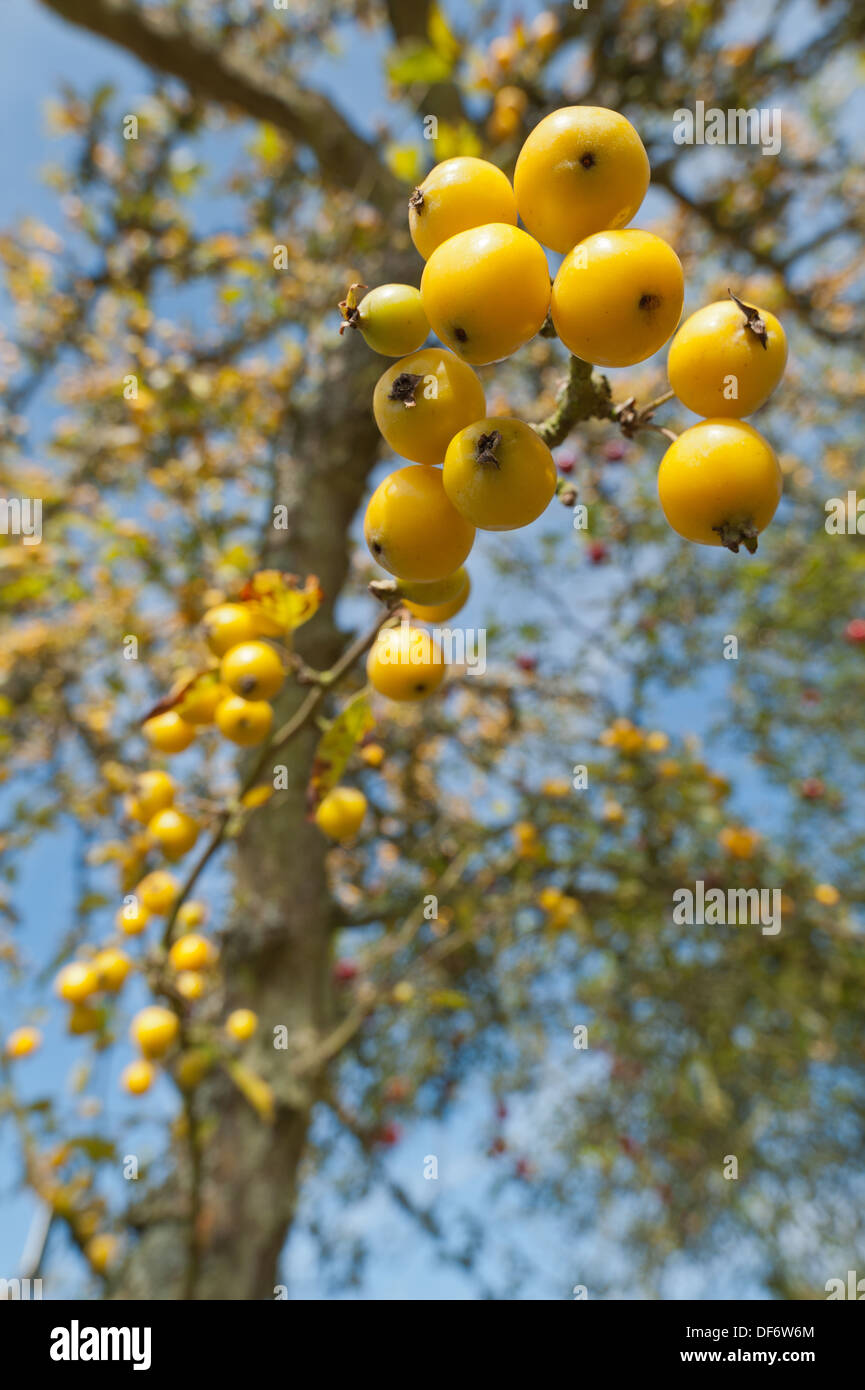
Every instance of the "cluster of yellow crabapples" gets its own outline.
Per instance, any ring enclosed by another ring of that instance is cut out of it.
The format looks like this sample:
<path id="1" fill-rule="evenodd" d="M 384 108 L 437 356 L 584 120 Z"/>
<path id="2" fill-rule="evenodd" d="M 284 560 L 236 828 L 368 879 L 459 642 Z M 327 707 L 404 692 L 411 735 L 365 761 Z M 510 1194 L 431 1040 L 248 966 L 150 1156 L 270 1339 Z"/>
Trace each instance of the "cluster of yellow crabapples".
<path id="1" fill-rule="evenodd" d="M 763 405 L 783 375 L 787 353 L 784 331 L 774 315 L 733 297 L 701 308 L 678 328 L 684 297 L 683 267 L 671 246 L 651 232 L 626 227 L 642 203 L 651 180 L 648 156 L 637 132 L 622 114 L 603 108 L 576 105 L 550 113 L 529 134 L 516 161 L 513 186 L 501 169 L 477 157 L 455 157 L 435 166 L 409 199 L 409 228 L 415 246 L 425 262 L 419 290 L 407 284 L 384 284 L 357 300 L 358 284 L 341 304 L 343 328 L 356 328 L 376 353 L 401 358 L 377 381 L 372 404 L 377 424 L 391 450 L 411 462 L 384 479 L 369 502 L 364 531 L 373 557 L 397 579 L 393 591 L 422 617 L 437 621 L 455 615 L 469 595 L 463 568 L 477 530 L 509 530 L 529 524 L 543 512 L 557 489 L 556 467 L 551 452 L 533 426 L 511 416 L 487 417 L 484 391 L 473 367 L 506 359 L 549 324 L 575 358 L 600 367 L 626 367 L 645 361 L 673 338 L 667 364 L 672 392 L 703 421 L 676 437 L 662 459 L 658 477 L 659 499 L 670 525 L 688 541 L 752 551 L 781 499 L 782 475 L 772 447 L 744 418 Z M 422 697 L 431 685 L 406 679 L 402 698 Z M 544 247 L 565 256 L 552 284 Z M 415 642 L 422 659 L 429 639 L 391 636 L 391 644 Z M 423 347 L 431 330 L 444 346 Z"/>

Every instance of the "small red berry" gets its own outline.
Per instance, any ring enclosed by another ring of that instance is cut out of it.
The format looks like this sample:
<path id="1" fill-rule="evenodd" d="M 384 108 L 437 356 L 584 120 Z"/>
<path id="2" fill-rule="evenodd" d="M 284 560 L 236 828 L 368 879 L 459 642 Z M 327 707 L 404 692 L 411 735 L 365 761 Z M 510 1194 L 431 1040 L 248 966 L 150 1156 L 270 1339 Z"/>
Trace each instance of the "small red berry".
<path id="1" fill-rule="evenodd" d="M 603 449 L 604 456 L 608 461 L 615 462 L 621 461 L 625 457 L 626 451 L 626 446 L 623 441 L 613 439 L 604 444 Z"/>
<path id="2" fill-rule="evenodd" d="M 333 971 L 334 979 L 340 983 L 346 983 L 356 978 L 358 971 L 356 963 L 348 959 L 341 959 L 334 964 Z"/>
<path id="3" fill-rule="evenodd" d="M 373 1136 L 374 1142 L 389 1147 L 391 1147 L 398 1143 L 402 1135 L 402 1127 L 395 1122 L 388 1122 L 379 1129 Z"/>
<path id="4" fill-rule="evenodd" d="M 816 800 L 822 798 L 825 792 L 825 787 L 821 780 L 817 778 L 807 778 L 802 783 L 800 789 L 800 793 L 803 798 Z"/>
<path id="5" fill-rule="evenodd" d="M 537 667 L 537 660 L 534 656 L 526 654 L 521 654 L 516 657 L 516 663 L 519 668 L 526 672 L 534 672 Z"/>
<path id="6" fill-rule="evenodd" d="M 852 643 L 857 644 L 865 642 L 865 619 L 854 619 L 849 622 L 845 630 L 845 635 L 847 640 Z"/>
<path id="7" fill-rule="evenodd" d="M 589 560 L 592 565 L 599 565 L 605 562 L 609 556 L 609 552 L 607 546 L 601 541 L 594 541 L 589 543 L 587 550 Z"/>
<path id="8" fill-rule="evenodd" d="M 515 1166 L 515 1174 L 518 1178 L 527 1179 L 534 1175 L 535 1171 L 535 1167 L 528 1159 L 519 1158 Z"/>

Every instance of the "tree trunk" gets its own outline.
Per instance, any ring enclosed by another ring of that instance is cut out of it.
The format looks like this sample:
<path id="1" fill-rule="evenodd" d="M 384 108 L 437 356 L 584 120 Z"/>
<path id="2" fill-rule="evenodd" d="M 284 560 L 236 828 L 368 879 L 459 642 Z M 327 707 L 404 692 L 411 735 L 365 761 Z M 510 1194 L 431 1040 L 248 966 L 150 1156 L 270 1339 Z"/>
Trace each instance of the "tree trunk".
<path id="1" fill-rule="evenodd" d="M 178 1145 L 177 1170 L 163 1187 L 138 1205 L 134 1222 L 142 1233 L 113 1296 L 123 1298 L 272 1299 L 279 1257 L 295 1211 L 299 1170 L 312 1108 L 321 1091 L 322 1073 L 305 1076 L 302 1085 L 291 1077 L 291 1062 L 333 1026 L 335 1010 L 331 976 L 331 937 L 334 921 L 325 872 L 326 842 L 306 817 L 305 792 L 318 732 L 314 724 L 298 735 L 277 760 L 286 767 L 288 788 L 251 817 L 234 851 L 235 899 L 230 923 L 221 945 L 227 996 L 224 1010 L 247 1005 L 259 1015 L 259 1031 L 243 1058 L 271 1087 L 277 1100 L 274 1124 L 268 1126 L 221 1071 L 200 1086 L 195 1102 L 204 1141 L 196 1258 L 191 1255 L 190 1170 L 183 1144 Z M 345 644 L 335 625 L 333 607 L 348 569 L 348 533 L 381 444 L 370 410 L 373 387 L 386 362 L 373 356 L 354 333 L 329 358 L 327 383 L 307 412 L 295 419 L 288 453 L 278 461 L 273 501 L 288 507 L 288 530 L 269 529 L 263 548 L 264 565 L 318 576 L 326 598 L 316 618 L 298 633 L 297 648 L 309 664 L 323 670 Z M 277 721 L 287 718 L 305 693 L 292 684 L 278 706 Z M 274 1048 L 274 1028 L 287 1029 L 288 1049 Z"/>

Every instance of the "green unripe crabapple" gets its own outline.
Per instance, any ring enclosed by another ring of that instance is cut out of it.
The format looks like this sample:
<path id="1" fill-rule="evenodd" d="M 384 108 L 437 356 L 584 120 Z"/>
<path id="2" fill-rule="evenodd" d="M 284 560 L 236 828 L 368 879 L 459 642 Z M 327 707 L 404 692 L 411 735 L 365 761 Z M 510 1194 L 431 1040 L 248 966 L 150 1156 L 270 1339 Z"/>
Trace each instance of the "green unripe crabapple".
<path id="1" fill-rule="evenodd" d="M 358 329 L 371 349 L 384 356 L 400 357 L 415 351 L 424 343 L 430 331 L 419 290 L 409 285 L 391 283 L 373 288 L 357 303 L 357 291 L 364 289 L 364 285 L 351 285 L 345 300 L 339 303 L 344 320 L 340 327 L 341 334 L 347 327 Z"/>

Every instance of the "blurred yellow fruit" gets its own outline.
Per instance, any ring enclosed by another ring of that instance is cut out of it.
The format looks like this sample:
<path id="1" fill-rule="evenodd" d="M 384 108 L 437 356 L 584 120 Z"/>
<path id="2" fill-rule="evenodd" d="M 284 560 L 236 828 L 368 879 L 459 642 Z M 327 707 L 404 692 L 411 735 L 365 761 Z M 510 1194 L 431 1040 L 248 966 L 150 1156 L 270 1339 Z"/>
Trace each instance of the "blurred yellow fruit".
<path id="1" fill-rule="evenodd" d="M 121 988 L 132 966 L 130 958 L 121 951 L 115 948 L 105 948 L 95 956 L 93 963 L 99 977 L 100 985 L 103 989 L 113 992 Z"/>
<path id="2" fill-rule="evenodd" d="M 148 911 L 157 914 L 167 914 L 174 904 L 179 891 L 179 884 L 172 874 L 162 870 L 158 870 L 149 874 L 138 883 L 134 894 Z"/>
<path id="3" fill-rule="evenodd" d="M 324 834 L 337 841 L 347 841 L 354 837 L 362 824 L 367 808 L 367 798 L 357 789 L 339 786 L 334 788 L 324 796 L 315 813 L 315 821 Z"/>
<path id="4" fill-rule="evenodd" d="M 195 737 L 195 729 L 173 710 L 167 710 L 146 720 L 142 727 L 143 733 L 153 747 L 162 753 L 178 753 L 188 747 Z"/>
<path id="5" fill-rule="evenodd" d="M 176 924 L 179 930 L 190 931 L 204 923 L 207 918 L 207 909 L 205 904 L 197 900 L 188 900 L 179 907 L 176 919 Z"/>
<path id="6" fill-rule="evenodd" d="M 155 1069 L 151 1063 L 143 1058 L 129 1063 L 122 1073 L 121 1082 L 123 1088 L 133 1095 L 143 1094 L 150 1089 L 156 1074 Z"/>
<path id="7" fill-rule="evenodd" d="M 213 945 L 203 936 L 193 931 L 178 938 L 172 945 L 169 952 L 170 963 L 175 971 L 199 971 L 212 964 L 216 957 L 216 951 Z"/>
<path id="8" fill-rule="evenodd" d="M 179 1030 L 179 1023 L 176 1015 L 168 1009 L 162 1006 L 155 1005 L 146 1007 L 135 1016 L 130 1027 L 130 1036 L 147 1058 L 155 1058 L 163 1056 L 176 1040 Z"/>
<path id="9" fill-rule="evenodd" d="M 813 895 L 816 901 L 827 906 L 835 906 L 840 900 L 840 894 L 836 887 L 827 883 L 821 883 L 816 886 Z"/>
<path id="10" fill-rule="evenodd" d="M 82 1002 L 99 989 L 99 977 L 93 965 L 87 962 L 72 962 L 62 968 L 55 979 L 55 990 L 60 997 L 69 1002 L 75 1003 Z"/>
<path id="11" fill-rule="evenodd" d="M 30 1055 L 41 1046 L 42 1036 L 39 1030 L 30 1026 L 24 1026 L 12 1031 L 7 1038 L 4 1049 L 6 1056 L 12 1059 L 20 1058 Z"/>
<path id="12" fill-rule="evenodd" d="M 258 1025 L 257 1015 L 251 1010 L 242 1008 L 233 1011 L 228 1017 L 225 1024 L 225 1029 L 228 1035 L 236 1041 L 243 1042 L 252 1037 Z"/>

